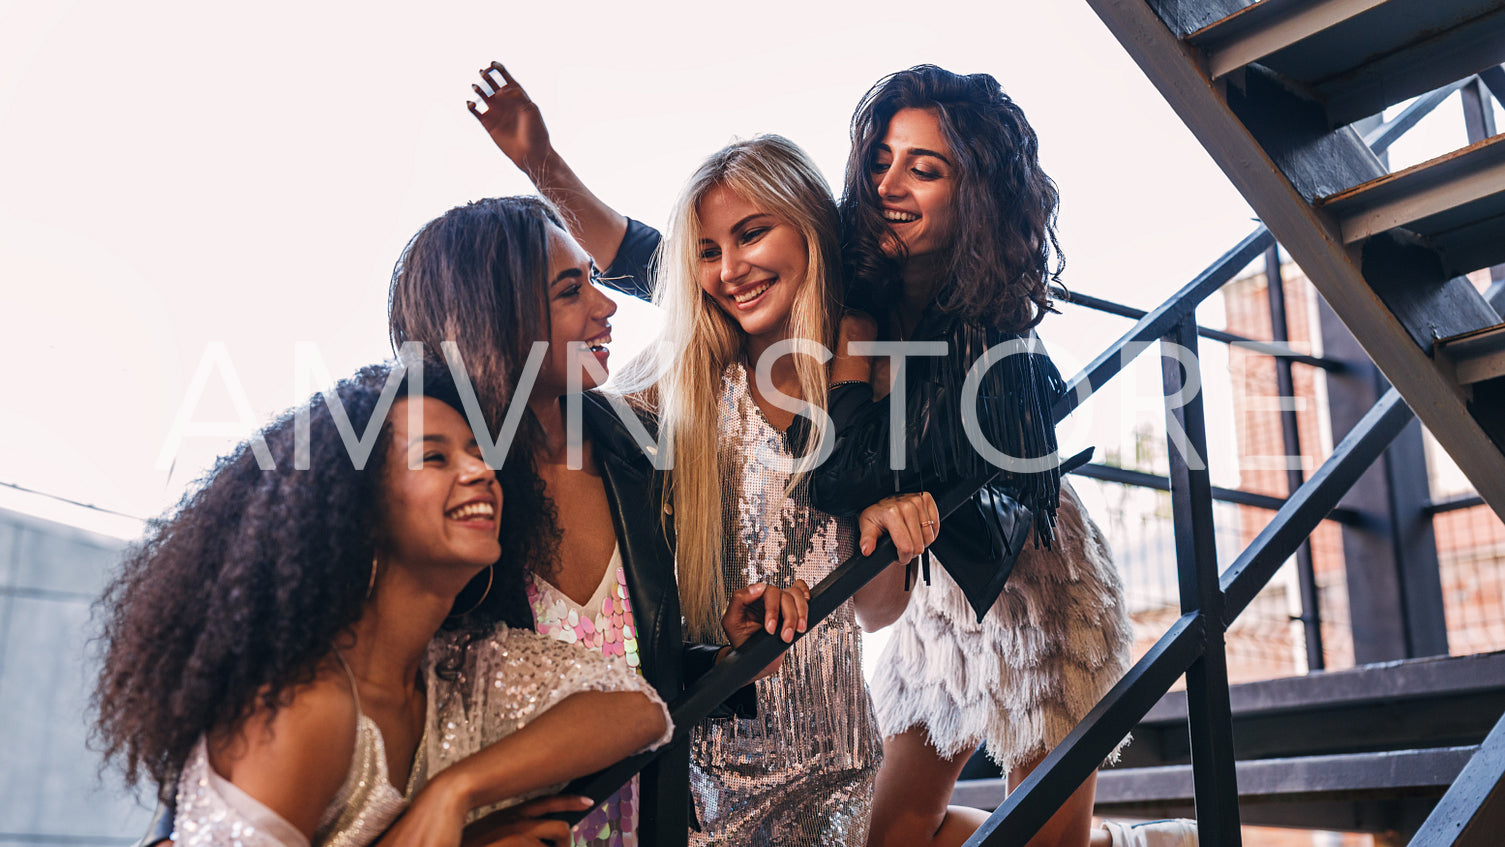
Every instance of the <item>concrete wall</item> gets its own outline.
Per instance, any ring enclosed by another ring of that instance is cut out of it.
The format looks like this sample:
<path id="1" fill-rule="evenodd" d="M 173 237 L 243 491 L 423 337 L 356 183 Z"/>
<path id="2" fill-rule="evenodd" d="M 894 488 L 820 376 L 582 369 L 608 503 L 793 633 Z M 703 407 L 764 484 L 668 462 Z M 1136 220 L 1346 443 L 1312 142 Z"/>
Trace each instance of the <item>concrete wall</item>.
<path id="1" fill-rule="evenodd" d="M 120 541 L 18 513 L 0 510 L 0 847 L 58 847 L 62 845 L 127 845 L 143 834 L 151 814 L 112 772 L 100 773 L 100 757 L 86 746 L 89 723 L 88 702 L 96 670 L 87 642 L 92 635 L 91 606 L 114 569 L 124 545 Z"/>

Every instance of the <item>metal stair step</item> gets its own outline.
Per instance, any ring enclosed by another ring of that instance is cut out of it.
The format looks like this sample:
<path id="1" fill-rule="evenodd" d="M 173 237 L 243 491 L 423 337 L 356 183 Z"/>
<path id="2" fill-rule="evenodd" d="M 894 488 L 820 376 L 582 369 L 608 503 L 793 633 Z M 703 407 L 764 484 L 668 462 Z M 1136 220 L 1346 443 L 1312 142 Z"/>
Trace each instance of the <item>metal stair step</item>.
<path id="1" fill-rule="evenodd" d="M 1442 340 L 1437 343 L 1439 352 L 1452 362 L 1457 380 L 1461 385 L 1469 385 L 1505 376 L 1505 323 Z"/>
<path id="2" fill-rule="evenodd" d="M 1235 725 L 1236 754 L 1243 759 L 1469 745 L 1482 741 L 1505 708 L 1505 652 L 1468 656 L 1405 660 L 1230 686 L 1230 704 Z M 1186 693 L 1170 692 L 1146 714 L 1134 730 L 1135 740 L 1123 753 L 1123 765 L 1136 767 L 1180 764 L 1188 761 Z"/>
<path id="3" fill-rule="evenodd" d="M 1265 0 L 1248 6 L 1185 37 L 1186 42 L 1206 51 L 1208 76 L 1215 79 L 1298 43 L 1384 4 L 1390 0 Z"/>
<path id="4" fill-rule="evenodd" d="M 1184 40 L 1205 53 L 1208 77 L 1217 79 L 1256 62 L 1273 71 L 1311 99 L 1324 103 L 1330 126 L 1335 128 L 1377 113 L 1390 106 L 1505 61 L 1505 6 L 1496 0 L 1263 0 L 1189 33 Z"/>
<path id="5" fill-rule="evenodd" d="M 1424 239 L 1445 256 L 1451 273 L 1464 273 L 1505 260 L 1505 135 L 1498 135 L 1401 171 L 1372 179 L 1351 188 L 1317 200 L 1316 205 L 1335 218 L 1347 245 L 1400 226 Z"/>
<path id="6" fill-rule="evenodd" d="M 1479 748 L 1471 746 L 1239 761 L 1236 768 L 1240 798 L 1293 801 L 1320 797 L 1324 799 L 1426 794 L 1441 797 Z M 1194 796 L 1192 767 L 1188 764 L 1150 768 L 1106 768 L 1098 772 L 1096 800 L 1100 815 L 1105 807 L 1166 806 L 1191 802 Z M 953 804 L 992 809 L 1008 796 L 1003 779 L 959 780 L 951 798 Z"/>

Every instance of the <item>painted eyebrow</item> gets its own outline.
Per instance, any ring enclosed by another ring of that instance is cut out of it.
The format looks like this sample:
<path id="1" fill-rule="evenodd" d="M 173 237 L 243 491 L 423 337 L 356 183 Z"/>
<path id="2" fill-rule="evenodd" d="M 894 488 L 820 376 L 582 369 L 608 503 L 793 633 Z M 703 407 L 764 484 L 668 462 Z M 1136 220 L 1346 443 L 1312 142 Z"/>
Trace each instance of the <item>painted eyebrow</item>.
<path id="1" fill-rule="evenodd" d="M 924 148 L 911 148 L 907 151 L 909 155 L 919 157 L 923 156 L 936 158 L 949 166 L 954 166 L 952 162 L 942 153 Z M 879 149 L 887 152 L 893 154 L 892 149 L 884 143 L 880 142 L 875 146 Z"/>

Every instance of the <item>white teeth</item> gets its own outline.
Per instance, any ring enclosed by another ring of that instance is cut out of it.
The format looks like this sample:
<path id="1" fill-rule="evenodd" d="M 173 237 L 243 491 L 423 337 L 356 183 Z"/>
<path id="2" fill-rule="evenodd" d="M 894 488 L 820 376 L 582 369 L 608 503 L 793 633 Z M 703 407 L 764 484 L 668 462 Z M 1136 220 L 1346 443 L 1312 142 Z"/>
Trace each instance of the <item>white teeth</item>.
<path id="1" fill-rule="evenodd" d="M 766 283 L 756 288 L 738 295 L 734 295 L 734 301 L 740 304 L 748 302 L 760 295 L 770 287 L 772 283 Z"/>
<path id="2" fill-rule="evenodd" d="M 476 502 L 462 506 L 447 513 L 447 517 L 456 520 L 466 520 L 479 517 L 490 518 L 494 517 L 495 512 L 493 504 L 486 502 Z"/>
<path id="3" fill-rule="evenodd" d="M 613 340 L 609 334 L 586 341 L 587 349 L 594 353 L 607 349 L 607 345 Z"/>
<path id="4" fill-rule="evenodd" d="M 883 214 L 886 219 L 893 222 L 912 222 L 919 219 L 919 215 L 911 213 L 894 210 L 884 210 Z"/>

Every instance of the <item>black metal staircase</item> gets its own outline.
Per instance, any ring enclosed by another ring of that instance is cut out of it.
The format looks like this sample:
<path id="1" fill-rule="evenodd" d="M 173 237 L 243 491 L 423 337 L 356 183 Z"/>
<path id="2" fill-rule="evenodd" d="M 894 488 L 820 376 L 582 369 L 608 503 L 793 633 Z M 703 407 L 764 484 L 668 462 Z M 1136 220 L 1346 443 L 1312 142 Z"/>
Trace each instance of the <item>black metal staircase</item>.
<path id="1" fill-rule="evenodd" d="M 1497 0 L 1266 0 L 1254 4 L 1235 0 L 1088 0 L 1094 9 L 1309 277 L 1381 369 L 1497 512 L 1505 512 L 1505 416 L 1497 392 L 1459 381 L 1456 368 L 1436 355 L 1437 343 L 1502 324 L 1498 312 L 1460 275 L 1505 260 L 1505 140 L 1481 138 L 1461 150 L 1391 175 L 1353 125 L 1390 106 L 1449 84 L 1505 89 L 1505 5 Z"/>

